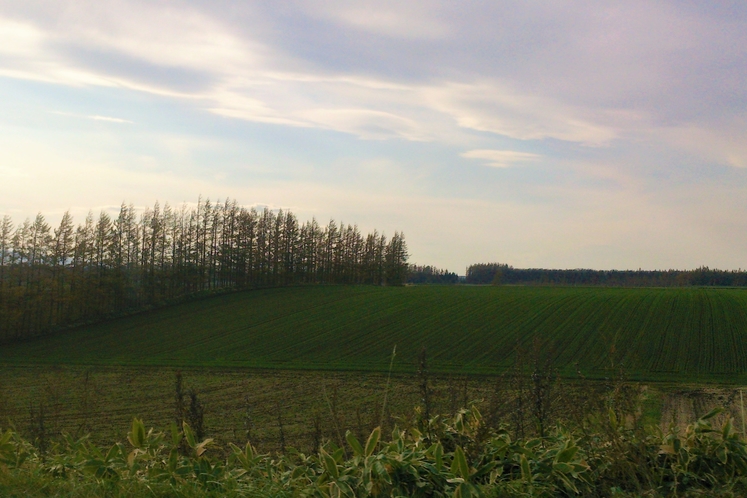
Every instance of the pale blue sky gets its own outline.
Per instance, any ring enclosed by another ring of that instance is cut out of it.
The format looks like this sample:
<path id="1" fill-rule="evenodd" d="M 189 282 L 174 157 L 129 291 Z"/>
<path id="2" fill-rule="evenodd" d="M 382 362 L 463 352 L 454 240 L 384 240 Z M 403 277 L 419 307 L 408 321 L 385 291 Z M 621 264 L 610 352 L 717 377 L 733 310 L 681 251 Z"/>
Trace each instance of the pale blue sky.
<path id="1" fill-rule="evenodd" d="M 520 267 L 589 268 L 692 268 L 702 265 L 730 269 L 747 267 L 747 5 L 743 2 L 575 2 L 553 1 L 481 2 L 310 2 L 0 1 L 0 212 L 20 221 L 41 211 L 53 225 L 67 208 L 81 221 L 87 210 L 115 209 L 123 200 L 139 206 L 231 197 L 244 205 L 290 208 L 301 218 L 357 223 L 362 230 L 405 231 L 413 262 L 446 267 L 461 274 L 469 263 L 497 261 Z"/>

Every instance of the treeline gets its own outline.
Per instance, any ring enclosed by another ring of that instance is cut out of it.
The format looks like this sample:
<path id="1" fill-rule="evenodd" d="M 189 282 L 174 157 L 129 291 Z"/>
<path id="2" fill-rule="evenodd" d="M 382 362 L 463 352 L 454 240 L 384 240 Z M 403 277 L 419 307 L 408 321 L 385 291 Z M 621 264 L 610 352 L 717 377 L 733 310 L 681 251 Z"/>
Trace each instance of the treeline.
<path id="1" fill-rule="evenodd" d="M 363 236 L 357 227 L 331 221 L 323 227 L 315 219 L 301 223 L 292 212 L 249 209 L 239 206 L 235 200 L 215 203 L 200 199 L 195 208 L 154 205 L 139 213 L 132 205 L 122 204 L 116 218 L 102 211 L 96 220 L 90 211 L 83 223 L 75 226 L 71 215 L 66 212 L 57 228 L 52 229 L 42 214 L 15 227 L 8 215 L 0 222 L 0 342 L 39 335 L 61 327 L 98 319 L 105 316 L 156 306 L 205 291 L 300 284 L 353 284 L 402 285 L 408 275 L 407 250 L 403 234 L 395 232 L 391 240 L 376 231 Z"/>
<path id="2" fill-rule="evenodd" d="M 407 283 L 414 284 L 455 284 L 459 283 L 459 278 L 457 274 L 444 269 L 440 269 L 432 266 L 409 265 L 409 274 L 407 279 Z"/>
<path id="3" fill-rule="evenodd" d="M 640 270 L 601 270 L 579 269 L 560 270 L 546 269 L 519 269 L 505 264 L 490 263 L 486 264 L 475 264 L 468 267 L 466 273 L 466 284 L 497 284 L 586 285 L 642 287 L 648 286 L 665 287 L 688 286 L 731 286 L 740 287 L 747 286 L 747 271 L 726 271 L 703 267 L 693 270 L 656 270 L 652 271 Z"/>

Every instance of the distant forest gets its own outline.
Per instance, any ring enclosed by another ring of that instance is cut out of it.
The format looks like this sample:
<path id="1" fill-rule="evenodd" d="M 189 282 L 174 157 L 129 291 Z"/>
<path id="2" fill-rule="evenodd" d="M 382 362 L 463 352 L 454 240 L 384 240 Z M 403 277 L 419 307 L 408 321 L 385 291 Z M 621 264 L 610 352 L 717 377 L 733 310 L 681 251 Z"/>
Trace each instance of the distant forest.
<path id="1" fill-rule="evenodd" d="M 0 342 L 40 335 L 62 327 L 93 321 L 108 316 L 149 308 L 208 291 L 301 284 L 350 284 L 403 285 L 409 273 L 407 247 L 402 233 L 395 232 L 390 240 L 376 231 L 363 236 L 357 227 L 333 222 L 321 227 L 314 219 L 301 224 L 290 211 L 257 210 L 240 207 L 235 200 L 215 203 L 200 199 L 194 208 L 155 205 L 139 213 L 133 206 L 122 204 L 116 218 L 102 211 L 96 220 L 91 212 L 77 228 L 70 213 L 64 214 L 58 228 L 52 229 L 41 213 L 15 228 L 9 216 L 4 217 L 0 226 Z"/>
<path id="2" fill-rule="evenodd" d="M 455 284 L 459 283 L 459 277 L 456 273 L 430 266 L 410 265 L 407 283 L 412 284 Z"/>
<path id="3" fill-rule="evenodd" d="M 519 269 L 506 264 L 488 263 L 468 266 L 466 274 L 466 284 L 499 284 L 576 285 L 626 286 L 633 287 L 653 286 L 660 287 L 691 286 L 731 286 L 740 287 L 747 286 L 747 271 L 726 271 L 703 267 L 690 271 L 674 270 L 601 270 L 579 269 L 560 270 L 546 269 Z"/>

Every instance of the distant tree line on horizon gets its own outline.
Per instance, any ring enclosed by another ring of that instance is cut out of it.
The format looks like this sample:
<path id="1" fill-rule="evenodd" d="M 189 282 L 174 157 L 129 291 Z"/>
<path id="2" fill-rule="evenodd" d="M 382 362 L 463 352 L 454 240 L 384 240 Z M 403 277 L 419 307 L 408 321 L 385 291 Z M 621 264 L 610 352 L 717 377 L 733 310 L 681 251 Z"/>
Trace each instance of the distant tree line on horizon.
<path id="1" fill-rule="evenodd" d="M 747 271 L 729 271 L 713 269 L 704 266 L 693 270 L 607 270 L 573 269 L 562 270 L 556 269 L 519 269 L 506 264 L 491 263 L 469 265 L 466 272 L 466 284 L 488 284 L 501 285 L 505 284 L 544 285 L 590 285 L 640 287 L 715 286 L 727 286 L 742 287 L 747 286 Z"/>
<path id="2" fill-rule="evenodd" d="M 160 206 L 158 202 L 139 213 L 132 205 L 122 204 L 116 218 L 102 211 L 96 220 L 90 211 L 83 223 L 76 227 L 68 211 L 63 215 L 58 228 L 52 230 L 42 214 L 15 227 L 9 216 L 4 216 L 0 225 L 0 342 L 36 336 L 63 327 L 160 305 L 207 291 L 302 284 L 349 284 L 402 285 L 406 281 L 409 269 L 407 247 L 402 233 L 395 232 L 391 239 L 375 230 L 363 236 L 357 227 L 331 221 L 323 227 L 315 219 L 301 223 L 292 212 L 240 207 L 235 200 L 215 203 L 200 199 L 195 208 Z"/>
<path id="3" fill-rule="evenodd" d="M 407 280 L 407 284 L 455 284 L 459 283 L 459 276 L 455 273 L 449 271 L 428 265 L 427 266 L 417 265 L 409 265 L 409 274 Z"/>

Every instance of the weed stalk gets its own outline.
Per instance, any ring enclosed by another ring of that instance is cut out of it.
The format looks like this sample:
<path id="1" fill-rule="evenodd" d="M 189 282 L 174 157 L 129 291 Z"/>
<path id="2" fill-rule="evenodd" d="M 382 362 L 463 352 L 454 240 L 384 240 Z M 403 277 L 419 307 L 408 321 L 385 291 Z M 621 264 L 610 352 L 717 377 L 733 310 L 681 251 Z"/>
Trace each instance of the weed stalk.
<path id="1" fill-rule="evenodd" d="M 380 420 L 379 425 L 383 430 L 384 417 L 385 417 L 387 401 L 390 384 L 391 379 L 391 375 L 393 364 L 396 354 L 396 344 L 395 344 L 392 352 L 385 389 Z"/>

